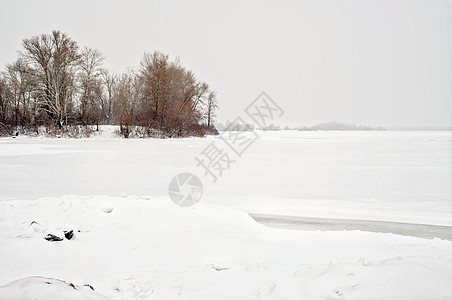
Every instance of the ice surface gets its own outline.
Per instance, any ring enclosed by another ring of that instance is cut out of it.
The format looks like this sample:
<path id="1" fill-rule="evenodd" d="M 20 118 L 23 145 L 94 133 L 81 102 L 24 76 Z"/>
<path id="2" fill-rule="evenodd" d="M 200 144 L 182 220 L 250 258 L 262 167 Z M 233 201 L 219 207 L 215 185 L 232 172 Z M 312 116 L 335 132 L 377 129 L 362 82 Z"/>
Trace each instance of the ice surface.
<path id="1" fill-rule="evenodd" d="M 23 299 L 31 295 L 38 299 L 85 298 L 96 299 L 103 296 L 114 299 L 148 298 L 157 299 L 452 299 L 452 241 L 416 238 L 391 234 L 356 231 L 301 231 L 270 228 L 255 222 L 246 212 L 307 217 L 389 221 L 452 226 L 452 132 L 258 132 L 260 138 L 214 183 L 196 165 L 195 157 L 212 141 L 222 146 L 218 137 L 161 140 L 151 139 L 125 140 L 115 137 L 111 127 L 103 127 L 106 133 L 92 139 L 47 139 L 22 137 L 0 139 L 0 298 Z M 167 192 L 169 181 L 180 172 L 191 172 L 200 176 L 204 186 L 203 198 L 194 208 L 181 208 L 172 203 Z M 74 230 L 74 238 L 50 243 L 43 238 L 50 233 L 61 237 L 66 230 Z M 52 284 L 43 285 L 44 280 L 52 280 Z"/>
<path id="2" fill-rule="evenodd" d="M 239 158 L 223 174 L 216 183 L 212 183 L 212 178 L 204 175 L 204 170 L 196 166 L 195 158 L 213 140 L 227 152 L 227 147 L 216 137 L 163 140 L 149 139 L 126 140 L 115 138 L 110 126 L 101 128 L 105 131 L 100 137 L 88 140 L 42 139 L 24 137 L 0 139 L 0 200 L 13 199 L 34 199 L 47 196 L 61 196 L 66 194 L 93 195 L 103 194 L 112 196 L 137 195 L 168 196 L 168 184 L 176 174 L 183 172 L 195 173 L 203 181 L 204 189 L 202 202 L 229 206 L 253 213 L 291 215 L 295 216 L 364 219 L 444 225 L 452 225 L 452 132 L 300 132 L 296 131 L 258 132 L 260 138 Z"/>

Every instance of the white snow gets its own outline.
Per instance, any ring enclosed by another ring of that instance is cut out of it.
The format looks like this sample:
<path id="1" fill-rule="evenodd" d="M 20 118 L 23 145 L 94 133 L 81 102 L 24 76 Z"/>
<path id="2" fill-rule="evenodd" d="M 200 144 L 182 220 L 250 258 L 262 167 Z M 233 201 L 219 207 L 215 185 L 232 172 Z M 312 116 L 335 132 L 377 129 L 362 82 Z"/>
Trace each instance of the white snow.
<path id="1" fill-rule="evenodd" d="M 102 134 L 92 139 L 45 139 L 21 137 L 0 139 L 0 200 L 15 199 L 34 199 L 48 196 L 105 194 L 110 196 L 137 195 L 168 196 L 168 184 L 175 175 L 182 172 L 196 173 L 205 185 L 202 202 L 238 208 L 247 212 L 301 216 L 380 220 L 441 225 L 452 225 L 452 132 L 308 132 L 288 131 L 270 132 L 258 131 L 260 137 L 244 154 L 242 158 L 232 157 L 235 161 L 214 184 L 209 176 L 204 176 L 204 170 L 196 165 L 195 157 L 212 141 L 229 150 L 217 137 L 176 139 L 143 139 L 127 140 L 114 137 L 111 126 L 104 126 Z"/>
<path id="2" fill-rule="evenodd" d="M 253 221 L 247 214 L 227 208 L 200 203 L 194 208 L 179 208 L 167 199 L 132 197 L 127 198 L 66 196 L 61 198 L 45 198 L 38 200 L 18 200 L 0 202 L 0 254 L 0 285 L 32 275 L 56 278 L 82 286 L 89 283 L 100 294 L 113 299 L 146 298 L 155 299 L 363 299 L 445 299 L 452 297 L 452 242 L 438 239 L 429 240 L 402 236 L 354 231 L 334 232 L 308 232 L 268 228 Z M 43 239 L 49 233 L 61 236 L 69 228 L 76 232 L 72 239 L 59 242 L 49 242 Z M 0 290 L 10 292 L 7 285 Z M 34 285 L 26 288 L 32 290 Z"/>
<path id="3" fill-rule="evenodd" d="M 0 299 L 56 299 L 56 297 L 60 297 L 66 300 L 78 300 L 82 299 L 101 300 L 109 299 L 92 290 L 89 286 L 85 285 L 80 287 L 70 283 L 55 279 L 36 276 L 32 276 L 14 281 L 0 288 Z"/>
<path id="4" fill-rule="evenodd" d="M 89 139 L 0 138 L 0 299 L 47 299 L 76 298 L 97 299 L 103 296 L 114 299 L 146 298 L 161 299 L 452 299 L 452 241 L 436 239 L 424 239 L 387 234 L 355 231 L 301 231 L 270 228 L 255 222 L 246 212 L 301 216 L 380 220 L 443 225 L 452 225 L 452 132 L 258 132 L 260 138 L 213 184 L 193 160 L 212 140 L 221 145 L 217 137 L 164 140 L 147 139 L 125 140 L 114 137 L 112 127 L 102 127 L 108 133 Z M 175 175 L 182 172 L 196 173 L 204 184 L 203 198 L 194 208 L 181 208 L 173 204 L 167 194 L 168 184 Z M 63 237 L 63 230 L 75 231 L 73 239 L 54 243 L 43 239 L 49 233 Z M 93 286 L 94 292 L 84 284 Z"/>

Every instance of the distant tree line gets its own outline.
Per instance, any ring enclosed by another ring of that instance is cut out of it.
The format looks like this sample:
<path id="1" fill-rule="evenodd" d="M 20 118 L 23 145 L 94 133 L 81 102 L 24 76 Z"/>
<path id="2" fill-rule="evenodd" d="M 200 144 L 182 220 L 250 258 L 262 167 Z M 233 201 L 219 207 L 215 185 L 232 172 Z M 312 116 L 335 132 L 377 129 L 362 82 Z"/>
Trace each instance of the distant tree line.
<path id="1" fill-rule="evenodd" d="M 165 136 L 169 137 L 198 136 L 216 132 L 213 123 L 218 105 L 216 92 L 210 89 L 208 84 L 197 79 L 193 72 L 184 68 L 179 60 L 170 61 L 169 56 L 159 52 L 145 53 L 138 68 L 129 70 L 122 74 L 113 74 L 103 67 L 104 56 L 99 50 L 87 47 L 80 48 L 76 42 L 60 31 L 54 31 L 50 34 L 44 34 L 23 40 L 23 48 L 15 62 L 6 65 L 5 70 L 0 73 L 0 133 L 7 134 L 36 131 L 40 128 L 57 132 L 76 128 L 102 124 L 120 125 L 120 132 L 126 138 L 132 134 L 142 136 Z"/>
<path id="2" fill-rule="evenodd" d="M 290 130 L 307 131 L 385 131 L 386 129 L 382 127 L 375 127 L 360 125 L 353 123 L 341 123 L 336 121 L 321 123 L 311 126 L 301 126 L 295 127 L 285 126 L 281 128 L 279 125 L 274 124 L 270 124 L 264 127 L 260 127 L 256 128 L 253 124 L 246 123 L 237 125 L 227 120 L 225 124 L 221 123 L 216 123 L 216 129 L 223 131 L 251 131 L 257 129 L 257 130 L 270 131 Z"/>
<path id="3" fill-rule="evenodd" d="M 234 123 L 228 120 L 224 124 L 220 122 L 215 125 L 216 129 L 220 130 L 221 131 L 252 131 L 258 129 L 256 130 L 273 131 L 278 131 L 281 129 L 279 125 L 274 124 L 270 124 L 264 127 L 256 127 L 255 125 L 247 123 Z"/>
<path id="4" fill-rule="evenodd" d="M 386 130 L 385 128 L 381 127 L 374 127 L 362 125 L 358 125 L 354 123 L 342 123 L 335 121 L 331 122 L 320 123 L 310 127 L 300 127 L 296 128 L 297 130 L 302 131 L 357 131 L 382 131 Z"/>

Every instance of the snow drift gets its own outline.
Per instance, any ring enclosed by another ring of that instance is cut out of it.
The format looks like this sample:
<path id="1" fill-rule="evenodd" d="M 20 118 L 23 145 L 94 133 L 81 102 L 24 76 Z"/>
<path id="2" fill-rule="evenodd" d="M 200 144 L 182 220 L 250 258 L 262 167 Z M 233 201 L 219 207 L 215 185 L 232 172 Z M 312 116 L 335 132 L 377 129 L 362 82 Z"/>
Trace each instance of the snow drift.
<path id="1" fill-rule="evenodd" d="M 227 208 L 201 203 L 192 208 L 178 208 L 167 198 L 139 197 L 74 196 L 0 202 L 0 287 L 0 298 L 25 299 L 58 299 L 62 295 L 82 299 L 99 299 L 103 296 L 113 299 L 138 298 L 163 299 L 418 299 L 451 299 L 452 242 L 438 239 L 429 240 L 402 236 L 354 231 L 334 232 L 306 232 L 269 228 L 257 223 L 245 213 Z M 54 243 L 43 238 L 49 233 L 62 236 L 66 230 L 74 230 L 73 238 Z M 44 278 L 53 278 L 52 284 L 43 285 Z M 74 283 L 75 289 L 67 283 Z"/>

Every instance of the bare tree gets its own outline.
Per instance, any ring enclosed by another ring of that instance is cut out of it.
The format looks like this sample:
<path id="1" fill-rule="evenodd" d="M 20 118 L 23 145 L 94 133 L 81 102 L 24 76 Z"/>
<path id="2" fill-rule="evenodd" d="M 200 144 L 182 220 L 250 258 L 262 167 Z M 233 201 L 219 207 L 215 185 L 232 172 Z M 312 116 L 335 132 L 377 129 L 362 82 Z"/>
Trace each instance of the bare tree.
<path id="1" fill-rule="evenodd" d="M 170 99 L 170 84 L 171 84 L 169 76 L 169 56 L 157 51 L 151 54 L 145 53 L 140 64 L 139 76 L 141 83 L 141 98 L 142 114 L 141 118 L 148 120 L 146 125 L 151 126 L 162 127 L 166 116 L 165 115 Z"/>
<path id="2" fill-rule="evenodd" d="M 207 127 L 209 127 L 210 128 L 214 119 L 216 115 L 216 111 L 218 108 L 218 103 L 215 91 L 210 91 L 208 94 L 206 101 L 206 111 L 205 113 L 207 121 Z"/>
<path id="3" fill-rule="evenodd" d="M 32 103 L 33 99 L 32 97 L 36 87 L 36 82 L 31 69 L 23 60 L 19 58 L 14 63 L 6 65 L 5 79 L 11 93 L 11 102 L 14 115 L 14 125 L 17 126 L 32 125 L 36 122 L 37 106 Z"/>
<path id="4" fill-rule="evenodd" d="M 30 67 L 34 76 L 37 80 L 40 91 L 40 95 L 41 109 L 45 110 L 50 121 L 55 123 L 60 127 L 64 124 L 68 124 L 68 111 L 70 107 L 74 91 L 74 83 L 77 65 L 80 58 L 77 43 L 71 39 L 65 34 L 58 31 L 53 31 L 50 35 L 44 34 L 23 40 L 23 46 L 25 49 L 20 56 Z"/>
<path id="5" fill-rule="evenodd" d="M 0 120 L 1 130 L 10 132 L 19 126 L 23 129 L 31 125 L 44 125 L 48 128 L 56 125 L 63 131 L 68 132 L 68 128 L 63 125 L 76 124 L 90 125 L 97 124 L 119 124 L 125 137 L 129 135 L 129 126 L 135 126 L 140 135 L 162 134 L 168 136 L 204 135 L 207 127 L 211 127 L 218 106 L 215 92 L 210 91 L 208 84 L 197 79 L 193 72 L 184 68 L 178 59 L 170 61 L 169 56 L 160 52 L 146 53 L 143 57 L 137 72 L 130 70 L 121 76 L 117 76 L 102 68 L 103 56 L 99 50 L 87 47 L 80 50 L 76 42 L 63 33 L 54 30 L 51 34 L 44 34 L 23 40 L 24 49 L 20 54 L 19 59 L 13 63 L 6 66 L 6 70 L 0 74 Z M 51 130 L 56 133 L 61 130 Z"/>
<path id="6" fill-rule="evenodd" d="M 102 103 L 101 103 L 103 115 L 104 123 L 109 124 L 110 124 L 112 115 L 113 97 L 113 91 L 116 81 L 117 80 L 116 75 L 112 74 L 106 69 L 102 69 L 101 73 L 103 85 L 105 89 L 104 98 L 102 98 Z"/>
<path id="7" fill-rule="evenodd" d="M 81 52 L 81 57 L 79 61 L 80 70 L 79 74 L 80 88 L 81 86 L 80 95 L 80 117 L 82 124 L 86 125 L 90 123 L 96 123 L 97 126 L 102 114 L 101 110 L 102 94 L 102 70 L 101 68 L 104 58 L 99 50 L 85 46 Z"/>
<path id="8" fill-rule="evenodd" d="M 169 62 L 169 57 L 159 52 L 155 52 L 151 54 L 145 54 L 140 65 L 141 66 L 138 74 L 140 82 L 139 87 L 139 93 L 141 101 L 139 107 L 139 115 L 140 125 L 156 128 L 165 132 L 169 135 L 188 135 L 194 132 L 199 135 L 202 130 L 200 127 L 200 123 L 204 115 L 203 111 L 204 101 L 209 89 L 207 84 L 198 80 L 193 72 L 186 70 L 180 63 L 179 59 L 173 62 Z"/>
<path id="9" fill-rule="evenodd" d="M 129 125 L 135 125 L 135 109 L 136 89 L 135 87 L 136 83 L 136 79 L 132 72 L 127 72 L 118 77 L 113 89 L 113 114 L 115 117 L 115 122 L 120 125 L 120 132 L 124 137 L 128 138 L 130 132 Z"/>
<path id="10" fill-rule="evenodd" d="M 10 109 L 11 105 L 10 104 L 11 94 L 8 85 L 4 76 L 1 72 L 0 74 L 0 134 L 3 132 L 10 133 L 9 123 L 11 122 L 10 117 Z"/>

